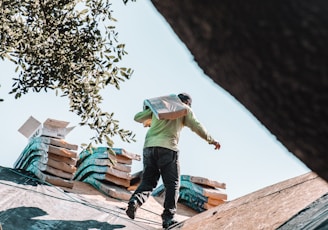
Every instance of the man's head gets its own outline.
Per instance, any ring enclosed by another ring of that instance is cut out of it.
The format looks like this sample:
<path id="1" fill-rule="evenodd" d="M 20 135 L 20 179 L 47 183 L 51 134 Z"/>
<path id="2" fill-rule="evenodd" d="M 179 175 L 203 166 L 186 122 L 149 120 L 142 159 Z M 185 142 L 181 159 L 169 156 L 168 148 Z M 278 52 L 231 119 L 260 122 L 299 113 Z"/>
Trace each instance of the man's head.
<path id="1" fill-rule="evenodd" d="M 179 94 L 178 95 L 178 96 L 182 102 L 191 107 L 192 101 L 191 96 L 189 94 L 185 93 L 181 93 Z"/>

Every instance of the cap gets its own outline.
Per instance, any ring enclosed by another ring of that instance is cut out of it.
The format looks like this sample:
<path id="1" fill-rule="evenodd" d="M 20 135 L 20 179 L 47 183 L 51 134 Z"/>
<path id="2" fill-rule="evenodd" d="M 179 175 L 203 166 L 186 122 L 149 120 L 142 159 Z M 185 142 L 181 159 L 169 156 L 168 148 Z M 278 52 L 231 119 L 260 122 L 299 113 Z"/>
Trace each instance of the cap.
<path id="1" fill-rule="evenodd" d="M 192 100 L 192 99 L 190 95 L 186 93 L 182 93 L 178 94 L 178 96 L 182 102 L 190 106 L 191 108 Z"/>

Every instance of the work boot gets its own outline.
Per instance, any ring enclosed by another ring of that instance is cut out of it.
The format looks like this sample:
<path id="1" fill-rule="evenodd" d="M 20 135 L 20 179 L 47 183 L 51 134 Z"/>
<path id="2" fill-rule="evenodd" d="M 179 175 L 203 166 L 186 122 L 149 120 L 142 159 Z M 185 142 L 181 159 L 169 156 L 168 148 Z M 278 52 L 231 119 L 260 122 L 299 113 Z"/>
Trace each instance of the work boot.
<path id="1" fill-rule="evenodd" d="M 162 226 L 165 230 L 166 229 L 173 225 L 178 223 L 179 222 L 173 219 L 165 219 L 167 220 L 163 220 Z"/>
<path id="2" fill-rule="evenodd" d="M 135 219 L 135 217 L 136 211 L 139 205 L 138 204 L 136 200 L 133 200 L 128 203 L 128 208 L 126 210 L 126 214 L 130 217 L 128 218 Z"/>

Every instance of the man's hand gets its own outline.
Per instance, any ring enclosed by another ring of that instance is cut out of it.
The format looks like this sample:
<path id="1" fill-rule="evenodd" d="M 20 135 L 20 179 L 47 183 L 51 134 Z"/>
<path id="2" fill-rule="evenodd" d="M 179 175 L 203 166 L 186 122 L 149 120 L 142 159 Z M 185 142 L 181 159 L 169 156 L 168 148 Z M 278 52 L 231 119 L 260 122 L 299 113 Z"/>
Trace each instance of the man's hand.
<path id="1" fill-rule="evenodd" d="M 218 141 L 214 141 L 212 144 L 215 146 L 215 150 L 219 150 L 220 148 L 221 147 L 219 142 Z"/>

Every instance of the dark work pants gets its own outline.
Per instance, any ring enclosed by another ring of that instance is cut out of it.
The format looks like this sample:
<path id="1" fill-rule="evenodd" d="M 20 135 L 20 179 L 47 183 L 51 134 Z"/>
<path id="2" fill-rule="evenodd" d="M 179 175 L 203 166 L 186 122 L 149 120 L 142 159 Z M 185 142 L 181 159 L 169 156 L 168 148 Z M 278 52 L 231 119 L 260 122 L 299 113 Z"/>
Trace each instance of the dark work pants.
<path id="1" fill-rule="evenodd" d="M 142 180 L 140 184 L 130 199 L 129 201 L 136 200 L 140 206 L 146 201 L 155 187 L 156 187 L 159 180 L 160 176 L 162 176 L 163 183 L 165 187 L 165 191 L 164 210 L 162 216 L 163 220 L 172 219 L 176 211 L 179 194 L 180 176 L 180 169 L 178 157 L 178 152 L 166 148 L 158 147 L 148 147 L 143 150 L 143 164 L 144 166 Z"/>

